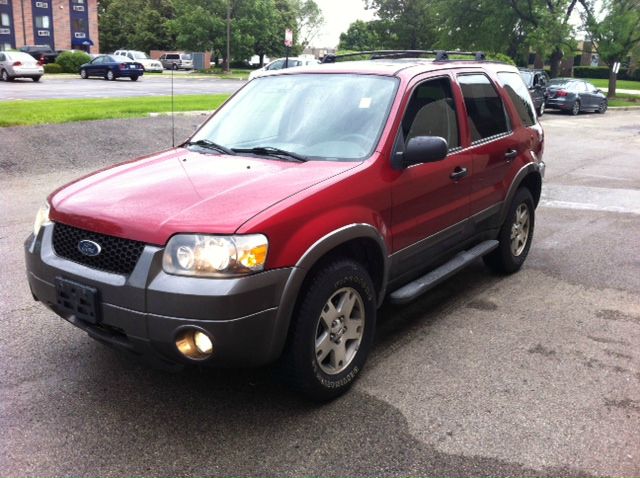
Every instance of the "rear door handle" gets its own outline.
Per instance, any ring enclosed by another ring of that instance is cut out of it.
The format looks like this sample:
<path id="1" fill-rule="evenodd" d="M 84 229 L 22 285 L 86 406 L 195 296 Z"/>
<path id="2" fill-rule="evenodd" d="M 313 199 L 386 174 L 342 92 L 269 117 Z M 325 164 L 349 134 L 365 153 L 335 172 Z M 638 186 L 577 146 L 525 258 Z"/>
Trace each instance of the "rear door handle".
<path id="1" fill-rule="evenodd" d="M 516 158 L 517 154 L 517 150 L 513 149 L 511 149 L 507 151 L 504 156 L 507 161 L 511 161 Z"/>
<path id="2" fill-rule="evenodd" d="M 450 175 L 450 178 L 455 181 L 457 181 L 461 179 L 466 176 L 468 172 L 467 168 L 457 166 L 454 170 Z"/>

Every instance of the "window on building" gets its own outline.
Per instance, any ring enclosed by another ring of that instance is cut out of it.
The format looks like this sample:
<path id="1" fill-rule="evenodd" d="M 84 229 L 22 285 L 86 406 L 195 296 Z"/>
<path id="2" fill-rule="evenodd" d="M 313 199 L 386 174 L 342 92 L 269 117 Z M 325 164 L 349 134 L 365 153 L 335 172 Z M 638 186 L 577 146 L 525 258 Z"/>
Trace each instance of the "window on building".
<path id="1" fill-rule="evenodd" d="M 84 18 L 73 18 L 72 21 L 72 27 L 73 31 L 85 31 L 86 29 L 86 22 Z"/>
<path id="2" fill-rule="evenodd" d="M 39 28 L 46 29 L 50 28 L 50 21 L 49 16 L 44 15 L 46 16 L 36 16 L 36 27 Z"/>
<path id="3" fill-rule="evenodd" d="M 6 27 L 10 27 L 11 26 L 9 14 L 7 13 L 4 13 L 0 14 L 0 26 Z"/>
<path id="4" fill-rule="evenodd" d="M 501 98 L 487 77 L 482 74 L 471 74 L 459 76 L 459 82 L 463 93 L 465 105 L 467 110 L 469 127 L 471 130 L 473 142 L 492 137 L 509 131 L 509 126 Z"/>
<path id="5" fill-rule="evenodd" d="M 73 3 L 76 4 L 82 4 L 82 5 L 86 2 L 83 0 L 73 0 Z"/>

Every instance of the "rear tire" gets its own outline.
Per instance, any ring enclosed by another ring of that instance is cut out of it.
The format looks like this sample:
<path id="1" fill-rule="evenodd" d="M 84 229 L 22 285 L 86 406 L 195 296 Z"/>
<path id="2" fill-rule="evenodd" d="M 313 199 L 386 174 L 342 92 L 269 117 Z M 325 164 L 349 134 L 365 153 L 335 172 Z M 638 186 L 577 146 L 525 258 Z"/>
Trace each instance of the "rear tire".
<path id="1" fill-rule="evenodd" d="M 6 70 L 2 70 L 1 74 L 0 72 L 0 77 L 1 77 L 3 81 L 7 82 L 12 81 L 12 78 L 9 76 L 7 71 Z"/>
<path id="2" fill-rule="evenodd" d="M 41 78 L 42 77 L 38 76 L 36 77 L 32 77 L 32 80 L 35 82 L 39 82 Z"/>
<path id="3" fill-rule="evenodd" d="M 178 65 L 175 63 L 172 64 L 172 69 L 174 70 L 178 70 Z"/>
<path id="4" fill-rule="evenodd" d="M 540 105 L 537 112 L 538 116 L 539 117 L 543 116 L 545 111 L 545 101 L 543 101 Z"/>
<path id="5" fill-rule="evenodd" d="M 115 75 L 112 70 L 108 70 L 105 76 L 105 79 L 109 81 L 113 81 L 116 79 L 115 76 Z"/>
<path id="6" fill-rule="evenodd" d="M 577 116 L 580 112 L 580 101 L 578 100 L 576 100 L 570 111 L 570 114 L 574 116 Z"/>
<path id="7" fill-rule="evenodd" d="M 139 77 L 140 76 L 134 76 L 130 77 L 132 81 L 137 81 Z"/>
<path id="8" fill-rule="evenodd" d="M 373 341 L 377 311 L 374 285 L 369 275 L 362 265 L 349 259 L 339 259 L 319 269 L 307 283 L 293 317 L 287 344 L 278 369 L 281 378 L 293 389 L 316 401 L 327 401 L 335 398 L 346 392 L 355 380 L 364 365 Z"/>
<path id="9" fill-rule="evenodd" d="M 87 71 L 85 69 L 81 69 L 80 71 L 80 75 L 82 79 L 87 79 L 88 77 Z"/>
<path id="10" fill-rule="evenodd" d="M 535 212 L 533 198 L 528 188 L 520 188 L 516 193 L 511 203 L 505 220 L 498 235 L 499 247 L 483 257 L 485 264 L 496 272 L 510 274 L 519 270 L 527 257 L 533 237 L 535 221 Z"/>

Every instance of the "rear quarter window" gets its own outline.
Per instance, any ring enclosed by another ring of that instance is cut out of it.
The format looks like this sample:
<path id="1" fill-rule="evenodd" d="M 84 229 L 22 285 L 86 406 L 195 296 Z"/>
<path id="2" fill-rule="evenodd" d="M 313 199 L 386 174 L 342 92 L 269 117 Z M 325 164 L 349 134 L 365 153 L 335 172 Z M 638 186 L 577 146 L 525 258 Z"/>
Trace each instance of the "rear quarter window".
<path id="1" fill-rule="evenodd" d="M 534 106 L 528 90 L 519 74 L 512 72 L 499 72 L 498 77 L 503 85 L 521 120 L 524 126 L 531 126 L 536 123 L 536 119 L 534 111 Z"/>

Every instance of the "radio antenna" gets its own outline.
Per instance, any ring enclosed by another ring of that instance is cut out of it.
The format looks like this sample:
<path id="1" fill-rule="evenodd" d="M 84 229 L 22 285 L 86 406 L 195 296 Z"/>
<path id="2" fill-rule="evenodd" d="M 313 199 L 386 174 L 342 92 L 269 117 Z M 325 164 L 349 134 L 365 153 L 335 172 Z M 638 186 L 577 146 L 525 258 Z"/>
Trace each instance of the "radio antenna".
<path id="1" fill-rule="evenodd" d="M 172 64 L 171 73 L 171 110 L 172 132 L 172 147 L 175 147 L 175 131 L 174 108 L 174 69 Z"/>

